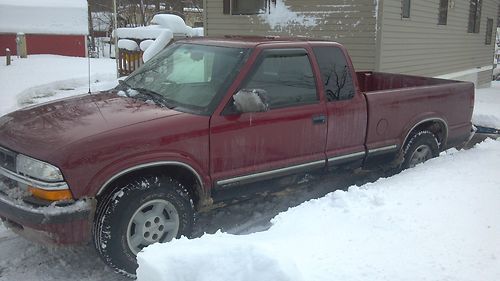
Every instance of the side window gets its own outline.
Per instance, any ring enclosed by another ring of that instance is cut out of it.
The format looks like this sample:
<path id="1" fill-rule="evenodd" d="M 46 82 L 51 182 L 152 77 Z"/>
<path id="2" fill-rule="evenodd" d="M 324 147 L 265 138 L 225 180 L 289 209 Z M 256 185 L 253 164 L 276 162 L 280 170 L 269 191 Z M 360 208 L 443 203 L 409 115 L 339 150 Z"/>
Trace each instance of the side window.
<path id="1" fill-rule="evenodd" d="M 240 15 L 247 15 L 262 14 L 269 10 L 272 5 L 276 6 L 276 0 L 223 0 L 223 14 Z"/>
<path id="2" fill-rule="evenodd" d="M 411 4 L 411 0 L 402 0 L 402 18 L 410 18 Z"/>
<path id="3" fill-rule="evenodd" d="M 439 10 L 438 19 L 438 25 L 446 25 L 447 23 L 448 8 L 449 4 L 449 0 L 440 0 Z"/>
<path id="4" fill-rule="evenodd" d="M 489 18 L 487 18 L 486 36 L 485 43 L 487 45 L 491 45 L 492 41 L 493 25 L 493 19 Z"/>
<path id="5" fill-rule="evenodd" d="M 482 6 L 482 0 L 470 0 L 469 20 L 468 25 L 468 32 L 471 33 L 479 33 L 480 29 L 481 14 Z"/>
<path id="6" fill-rule="evenodd" d="M 325 86 L 325 93 L 329 101 L 347 100 L 354 97 L 355 91 L 349 65 L 341 49 L 336 47 L 314 47 L 313 49 L 320 69 L 322 80 Z"/>
<path id="7" fill-rule="evenodd" d="M 314 103 L 319 100 L 317 95 L 314 77 L 308 56 L 305 52 L 290 54 L 282 54 L 276 55 L 272 54 L 264 55 L 260 62 L 255 68 L 251 75 L 242 88 L 252 90 L 256 89 L 263 93 L 265 101 L 268 103 L 270 109 L 279 108 Z"/>

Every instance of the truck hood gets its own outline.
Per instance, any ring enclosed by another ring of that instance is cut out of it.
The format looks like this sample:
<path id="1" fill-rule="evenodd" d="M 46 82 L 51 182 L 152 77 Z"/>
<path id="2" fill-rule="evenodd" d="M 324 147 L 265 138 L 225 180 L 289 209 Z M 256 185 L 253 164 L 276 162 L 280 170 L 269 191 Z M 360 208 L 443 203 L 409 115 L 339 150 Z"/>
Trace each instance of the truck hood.
<path id="1" fill-rule="evenodd" d="M 0 118 L 0 145 L 21 153 L 37 158 L 44 159 L 58 149 L 78 140 L 112 130 L 155 119 L 181 114 L 181 112 L 164 108 L 135 99 L 117 96 L 114 91 L 83 95 L 25 108 L 6 115 Z"/>

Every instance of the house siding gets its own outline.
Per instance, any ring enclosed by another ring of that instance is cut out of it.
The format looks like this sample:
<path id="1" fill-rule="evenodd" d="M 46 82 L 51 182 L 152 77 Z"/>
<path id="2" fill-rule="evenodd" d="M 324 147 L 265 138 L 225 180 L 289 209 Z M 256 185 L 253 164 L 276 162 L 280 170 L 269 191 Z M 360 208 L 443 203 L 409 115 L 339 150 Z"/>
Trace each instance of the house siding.
<path id="1" fill-rule="evenodd" d="M 339 1 L 305 0 L 286 0 L 285 4 L 300 15 L 315 19 L 315 26 L 305 26 L 292 23 L 282 27 L 278 26 L 274 28 L 258 15 L 231 15 L 223 14 L 223 0 L 204 0 L 205 22 L 205 36 L 239 35 L 258 35 L 299 36 L 336 41 L 346 46 L 352 58 L 356 68 L 362 70 L 375 70 L 376 52 L 376 18 L 375 13 L 376 1 L 370 0 L 343 0 Z"/>
<path id="2" fill-rule="evenodd" d="M 447 25 L 438 25 L 439 0 L 425 0 L 411 1 L 411 15 L 409 19 L 401 19 L 401 0 L 379 0 L 382 12 L 379 53 L 379 70 L 382 71 L 429 76 L 435 76 L 493 65 L 492 60 L 495 44 L 485 45 L 486 29 L 487 18 L 496 19 L 498 11 L 498 0 L 483 0 L 480 27 L 479 33 L 467 33 L 468 25 L 470 1 L 453 1 L 456 6 L 448 9 L 448 16 Z M 478 84 L 486 83 L 488 70 L 477 74 Z"/>
<path id="3" fill-rule="evenodd" d="M 483 71 L 478 73 L 478 80 L 477 85 L 480 87 L 484 86 L 485 87 L 489 87 L 492 80 L 493 72 L 492 70 L 486 70 L 488 71 Z"/>

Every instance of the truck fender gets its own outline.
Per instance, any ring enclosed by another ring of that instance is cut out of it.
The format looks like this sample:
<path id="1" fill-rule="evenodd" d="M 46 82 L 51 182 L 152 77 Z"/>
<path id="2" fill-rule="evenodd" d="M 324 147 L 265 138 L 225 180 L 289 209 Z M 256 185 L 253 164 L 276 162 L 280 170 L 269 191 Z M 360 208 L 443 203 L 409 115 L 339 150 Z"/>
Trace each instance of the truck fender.
<path id="1" fill-rule="evenodd" d="M 440 124 L 443 129 L 443 135 L 440 140 L 440 147 L 443 147 L 446 143 L 448 135 L 448 125 L 444 117 L 440 116 L 436 113 L 432 112 L 428 112 L 419 115 L 411 120 L 408 125 L 403 131 L 403 134 L 400 139 L 402 140 L 401 144 L 400 149 L 402 149 L 413 131 L 417 129 L 418 127 L 423 125 L 426 123 L 436 122 L 436 123 Z"/>
<path id="2" fill-rule="evenodd" d="M 148 168 L 165 166 L 178 167 L 184 168 L 190 171 L 196 179 L 197 183 L 196 188 L 196 192 L 199 198 L 200 203 L 204 203 L 209 196 L 208 189 L 210 180 L 202 176 L 207 174 L 202 173 L 201 166 L 191 160 L 187 157 L 182 155 L 178 155 L 174 153 L 162 153 L 161 155 L 155 154 L 154 156 L 150 155 L 138 155 L 125 157 L 114 162 L 98 172 L 87 188 L 89 190 L 88 194 L 96 194 L 96 197 L 104 193 L 112 182 L 132 172 Z"/>

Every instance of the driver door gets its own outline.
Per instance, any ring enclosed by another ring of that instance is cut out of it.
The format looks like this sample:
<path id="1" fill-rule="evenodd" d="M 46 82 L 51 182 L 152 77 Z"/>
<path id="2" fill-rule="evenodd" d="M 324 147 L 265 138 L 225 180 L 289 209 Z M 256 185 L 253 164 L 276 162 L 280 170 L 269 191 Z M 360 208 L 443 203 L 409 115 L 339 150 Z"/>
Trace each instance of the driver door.
<path id="1" fill-rule="evenodd" d="M 242 83 L 239 88 L 248 90 L 257 89 L 264 94 L 270 110 L 265 112 L 249 113 L 240 113 L 232 110 L 233 100 L 231 100 L 221 115 L 214 115 L 211 120 L 210 143 L 211 178 L 215 181 L 215 191 L 231 186 L 243 184 L 308 170 L 313 168 L 324 167 L 326 158 L 325 153 L 327 126 L 326 107 L 317 90 L 316 80 L 312 70 L 310 57 L 305 49 L 293 49 L 264 49 L 254 64 L 253 69 Z"/>

